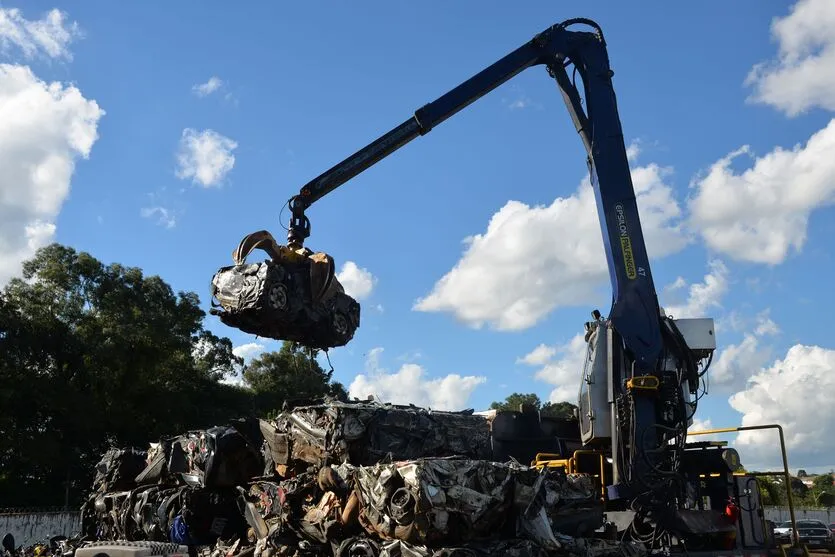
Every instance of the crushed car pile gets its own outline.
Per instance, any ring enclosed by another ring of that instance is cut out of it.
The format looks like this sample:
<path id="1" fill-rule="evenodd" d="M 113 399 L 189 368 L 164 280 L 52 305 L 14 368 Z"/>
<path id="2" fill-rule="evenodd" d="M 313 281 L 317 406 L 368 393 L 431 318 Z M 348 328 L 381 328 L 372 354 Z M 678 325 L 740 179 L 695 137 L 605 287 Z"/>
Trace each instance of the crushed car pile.
<path id="1" fill-rule="evenodd" d="M 547 468 L 540 470 L 512 461 L 492 461 L 490 424 L 486 419 L 468 412 L 453 413 L 374 403 L 327 401 L 286 411 L 271 420 L 243 420 L 150 443 L 146 451 L 130 448 L 108 450 L 97 466 L 93 490 L 82 510 L 82 541 L 143 540 L 184 545 L 210 556 L 252 555 L 256 557 L 331 555 L 338 557 L 463 557 L 487 555 L 516 556 L 638 554 L 644 552 L 637 546 L 608 540 L 577 537 L 582 514 L 600 512 L 599 491 L 591 477 Z"/>

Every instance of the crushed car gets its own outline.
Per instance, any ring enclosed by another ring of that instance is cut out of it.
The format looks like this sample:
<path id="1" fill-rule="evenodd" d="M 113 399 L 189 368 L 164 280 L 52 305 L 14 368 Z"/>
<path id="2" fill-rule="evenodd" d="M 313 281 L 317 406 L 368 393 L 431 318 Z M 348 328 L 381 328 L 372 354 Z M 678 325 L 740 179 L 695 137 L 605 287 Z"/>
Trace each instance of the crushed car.
<path id="1" fill-rule="evenodd" d="M 262 230 L 245 236 L 232 254 L 233 265 L 221 267 L 211 279 L 212 315 L 216 315 L 226 325 L 248 333 L 266 338 L 299 342 L 311 348 L 327 349 L 346 345 L 353 337 L 360 324 L 360 304 L 346 293 L 336 274 L 334 259 L 328 254 L 303 248 L 296 250 L 278 243 L 268 231 Z M 262 249 L 270 258 L 260 262 L 247 263 L 247 257 L 256 249 Z"/>
<path id="2" fill-rule="evenodd" d="M 429 410 L 417 407 L 363 402 L 342 402 L 330 400 L 324 403 L 298 407 L 280 414 L 273 420 L 261 420 L 261 430 L 268 449 L 264 455 L 273 465 L 278 474 L 285 475 L 288 468 L 295 469 L 345 462 L 358 466 L 375 464 L 387 458 L 394 461 L 458 455 L 479 459 L 490 459 L 492 450 L 489 424 L 483 417 L 474 415 L 472 411 L 449 412 Z"/>

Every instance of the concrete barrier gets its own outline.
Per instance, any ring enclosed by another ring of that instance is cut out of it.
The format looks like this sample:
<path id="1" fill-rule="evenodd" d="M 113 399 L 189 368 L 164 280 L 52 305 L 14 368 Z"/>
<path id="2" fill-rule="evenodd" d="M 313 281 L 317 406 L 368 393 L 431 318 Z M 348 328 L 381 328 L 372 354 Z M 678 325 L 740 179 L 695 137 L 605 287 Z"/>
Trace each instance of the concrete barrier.
<path id="1" fill-rule="evenodd" d="M 814 520 L 819 520 L 828 525 L 835 522 L 835 509 L 817 508 L 795 507 L 795 520 L 801 520 L 805 519 Z M 764 507 L 764 517 L 777 523 L 791 520 L 791 516 L 788 507 Z"/>
<path id="2" fill-rule="evenodd" d="M 16 545 L 29 546 L 52 536 L 63 535 L 70 537 L 80 532 L 80 511 L 31 512 L 23 511 L 19 512 L 0 512 L 0 537 L 10 532 L 15 538 Z"/>

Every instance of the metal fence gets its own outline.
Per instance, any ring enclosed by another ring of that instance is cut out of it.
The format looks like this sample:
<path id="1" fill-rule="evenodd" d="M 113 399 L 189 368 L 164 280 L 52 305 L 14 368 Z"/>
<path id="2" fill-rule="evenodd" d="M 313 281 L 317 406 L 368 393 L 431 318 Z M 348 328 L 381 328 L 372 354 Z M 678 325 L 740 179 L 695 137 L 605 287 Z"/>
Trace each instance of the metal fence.
<path id="1" fill-rule="evenodd" d="M 805 519 L 814 520 L 819 520 L 827 524 L 835 523 L 835 509 L 806 507 L 795 507 L 795 520 L 801 520 Z M 764 507 L 765 518 L 778 523 L 791 520 L 791 517 L 788 507 Z"/>

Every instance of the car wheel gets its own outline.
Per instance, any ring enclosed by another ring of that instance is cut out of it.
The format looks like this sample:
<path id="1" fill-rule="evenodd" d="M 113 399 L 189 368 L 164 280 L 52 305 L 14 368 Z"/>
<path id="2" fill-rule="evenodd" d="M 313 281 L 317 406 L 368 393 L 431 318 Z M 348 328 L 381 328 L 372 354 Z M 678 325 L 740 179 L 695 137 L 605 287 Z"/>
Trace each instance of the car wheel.
<path id="1" fill-rule="evenodd" d="M 333 318 L 333 325 L 334 331 L 338 337 L 344 339 L 348 335 L 349 329 L 349 324 L 347 319 L 345 315 L 341 312 L 335 312 Z"/>
<path id="2" fill-rule="evenodd" d="M 275 284 L 270 287 L 268 297 L 268 302 L 271 309 L 279 311 L 283 311 L 287 309 L 288 305 L 288 293 L 286 287 L 282 284 Z"/>

